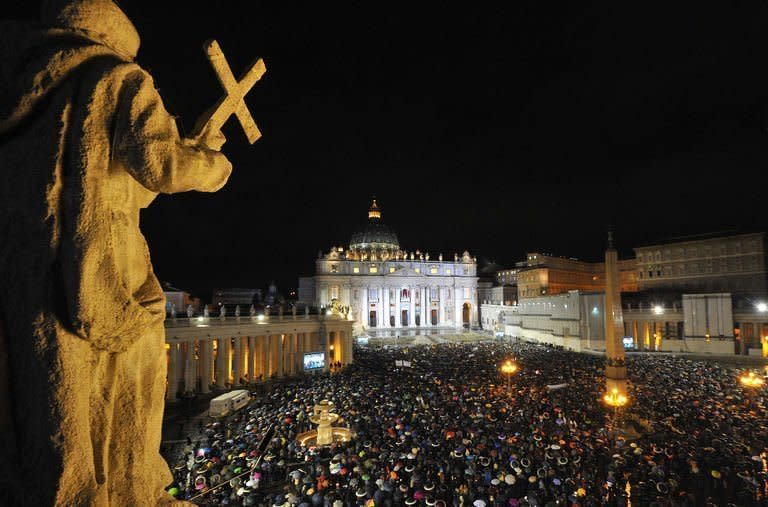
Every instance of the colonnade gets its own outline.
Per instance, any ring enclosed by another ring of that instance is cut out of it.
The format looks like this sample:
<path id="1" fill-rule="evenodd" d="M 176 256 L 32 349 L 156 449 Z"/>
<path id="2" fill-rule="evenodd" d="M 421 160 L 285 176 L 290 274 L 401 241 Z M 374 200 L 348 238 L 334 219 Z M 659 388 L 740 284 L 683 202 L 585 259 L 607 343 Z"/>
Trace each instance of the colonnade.
<path id="1" fill-rule="evenodd" d="M 274 378 L 299 374 L 304 371 L 304 353 L 324 353 L 324 371 L 328 371 L 331 364 L 347 365 L 353 362 L 352 321 L 330 320 L 330 326 L 326 326 L 323 319 L 315 319 L 297 328 L 290 326 L 275 326 L 270 329 L 249 322 L 243 325 L 200 326 L 195 319 L 189 319 L 190 326 L 174 326 L 166 330 L 166 346 L 168 366 L 166 400 L 174 401 L 179 393 L 191 392 L 208 393 L 213 389 L 222 390 Z M 215 324 L 221 324 L 217 319 L 208 319 Z"/>

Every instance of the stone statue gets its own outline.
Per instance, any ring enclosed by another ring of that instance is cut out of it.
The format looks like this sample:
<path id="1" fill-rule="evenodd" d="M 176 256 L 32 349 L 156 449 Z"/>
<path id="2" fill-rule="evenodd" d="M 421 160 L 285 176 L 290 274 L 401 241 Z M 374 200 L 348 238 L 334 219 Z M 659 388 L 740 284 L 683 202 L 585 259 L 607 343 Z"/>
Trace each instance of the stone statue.
<path id="1" fill-rule="evenodd" d="M 134 62 L 141 39 L 125 12 L 110 0 L 43 0 L 40 23 L 3 22 L 0 36 L 0 505 L 84 506 L 175 504 L 164 488 L 173 478 L 159 452 L 166 377 L 164 293 L 152 270 L 148 249 L 139 228 L 139 210 L 148 206 L 158 194 L 191 191 L 215 192 L 227 182 L 232 166 L 220 150 L 225 138 L 212 126 L 191 139 L 180 137 L 174 117 L 167 112 L 150 75 Z"/>
<path id="2" fill-rule="evenodd" d="M 192 305 L 190 303 L 187 308 L 187 317 L 189 318 L 193 318 L 194 316 L 194 310 Z"/>
<path id="3" fill-rule="evenodd" d="M 224 304 L 222 304 L 220 308 L 220 310 L 219 314 L 221 319 L 224 319 L 226 316 L 226 308 Z"/>
<path id="4" fill-rule="evenodd" d="M 171 303 L 170 315 L 172 319 L 175 319 L 177 313 L 175 303 Z"/>
<path id="5" fill-rule="evenodd" d="M 203 317 L 205 318 L 209 318 L 210 314 L 209 313 L 208 304 L 204 305 L 203 313 Z"/>
<path id="6" fill-rule="evenodd" d="M 254 317 L 256 314 L 256 310 L 254 305 L 252 304 L 250 307 L 249 311 L 249 315 L 252 317 Z"/>
<path id="7" fill-rule="evenodd" d="M 236 306 L 234 313 L 235 317 L 239 318 L 241 314 L 240 307 L 241 306 L 237 305 Z"/>

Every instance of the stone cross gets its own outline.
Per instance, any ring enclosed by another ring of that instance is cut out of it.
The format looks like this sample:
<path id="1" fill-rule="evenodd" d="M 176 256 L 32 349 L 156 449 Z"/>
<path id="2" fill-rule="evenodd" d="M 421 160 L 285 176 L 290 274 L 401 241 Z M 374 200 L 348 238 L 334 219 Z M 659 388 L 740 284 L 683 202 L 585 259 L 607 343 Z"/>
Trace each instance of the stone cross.
<path id="1" fill-rule="evenodd" d="M 267 70 L 262 59 L 259 59 L 248 68 L 237 82 L 226 59 L 217 41 L 209 40 L 204 45 L 204 50 L 216 74 L 218 80 L 225 91 L 225 95 L 208 111 L 201 117 L 195 128 L 194 137 L 198 137 L 207 131 L 219 131 L 232 114 L 236 116 L 250 144 L 252 144 L 260 138 L 261 134 L 243 98 Z"/>

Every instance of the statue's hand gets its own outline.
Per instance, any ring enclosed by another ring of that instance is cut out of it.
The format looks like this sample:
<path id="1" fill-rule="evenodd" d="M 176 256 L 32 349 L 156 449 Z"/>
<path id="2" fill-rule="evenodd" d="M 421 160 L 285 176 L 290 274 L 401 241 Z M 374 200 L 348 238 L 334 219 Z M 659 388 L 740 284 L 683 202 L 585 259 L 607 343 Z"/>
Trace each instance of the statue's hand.
<path id="1" fill-rule="evenodd" d="M 198 143 L 216 151 L 220 151 L 222 146 L 226 143 L 226 138 L 220 130 L 216 129 L 211 129 L 206 127 L 197 138 Z"/>

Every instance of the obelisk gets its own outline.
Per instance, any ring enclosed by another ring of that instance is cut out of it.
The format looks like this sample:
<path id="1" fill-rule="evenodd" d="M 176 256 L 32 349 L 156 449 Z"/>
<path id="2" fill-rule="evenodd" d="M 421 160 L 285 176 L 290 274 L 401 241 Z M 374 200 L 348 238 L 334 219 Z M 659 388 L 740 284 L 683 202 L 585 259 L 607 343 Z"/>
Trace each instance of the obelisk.
<path id="1" fill-rule="evenodd" d="M 605 253 L 606 282 L 605 287 L 605 335 L 606 357 L 606 384 L 607 392 L 627 396 L 627 372 L 624 349 L 622 340 L 624 332 L 623 319 L 620 296 L 620 284 L 618 272 L 618 259 L 617 252 L 613 245 L 612 231 L 608 231 L 608 247 Z"/>

